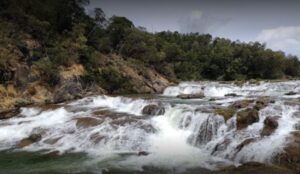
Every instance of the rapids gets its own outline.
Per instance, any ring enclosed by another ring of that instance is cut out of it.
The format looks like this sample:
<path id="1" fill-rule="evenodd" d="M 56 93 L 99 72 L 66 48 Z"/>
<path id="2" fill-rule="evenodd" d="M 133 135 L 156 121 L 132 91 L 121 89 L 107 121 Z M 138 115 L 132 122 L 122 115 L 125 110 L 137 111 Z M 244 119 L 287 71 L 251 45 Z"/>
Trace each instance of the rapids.
<path id="1" fill-rule="evenodd" d="M 50 171 L 54 173 L 76 173 L 81 172 L 100 173 L 110 169 L 142 171 L 146 167 L 160 168 L 169 171 L 175 171 L 180 172 L 190 168 L 202 168 L 213 170 L 232 165 L 238 165 L 245 162 L 254 161 L 266 163 L 272 163 L 276 155 L 281 152 L 287 143 L 291 132 L 295 130 L 295 125 L 300 122 L 300 118 L 295 116 L 299 110 L 299 105 L 291 105 L 286 102 L 298 102 L 300 91 L 300 81 L 275 82 L 262 82 L 258 85 L 246 84 L 239 86 L 232 84 L 224 84 L 216 82 L 189 82 L 181 83 L 177 86 L 168 87 L 162 95 L 140 96 L 94 96 L 71 102 L 47 107 L 32 107 L 22 108 L 20 114 L 10 119 L 0 121 L 0 158 L 10 158 L 14 155 L 18 158 L 26 156 L 30 158 L 28 154 L 41 156 L 53 153 L 58 154 L 48 166 L 37 166 L 33 163 L 27 166 L 0 161 L 0 165 L 9 165 L 1 169 L 9 173 L 17 173 L 24 170 L 28 170 L 32 173 L 46 173 Z M 250 125 L 245 129 L 237 130 L 236 123 L 236 115 L 226 121 L 223 117 L 214 112 L 217 107 L 226 107 L 238 100 L 249 99 L 256 99 L 262 96 L 270 96 L 275 101 L 259 111 L 259 121 Z M 264 125 L 265 117 L 274 115 L 279 116 L 278 127 L 272 135 L 264 137 L 260 135 Z M 164 115 L 147 116 L 142 113 L 143 108 L 150 104 L 155 104 L 165 107 Z M 28 145 L 17 148 L 18 143 L 33 134 L 41 135 L 41 140 Z M 205 98 L 184 100 L 175 97 L 181 94 L 195 94 L 203 91 Z M 240 148 L 236 148 L 250 138 L 256 141 L 245 144 Z M 75 155 L 65 160 L 61 158 L 67 155 Z M 291 91 L 298 94 L 292 95 L 284 95 Z M 226 96 L 233 93 L 238 95 L 234 97 Z M 144 152 L 148 155 L 139 155 Z M 80 154 L 78 158 L 75 154 Z"/>

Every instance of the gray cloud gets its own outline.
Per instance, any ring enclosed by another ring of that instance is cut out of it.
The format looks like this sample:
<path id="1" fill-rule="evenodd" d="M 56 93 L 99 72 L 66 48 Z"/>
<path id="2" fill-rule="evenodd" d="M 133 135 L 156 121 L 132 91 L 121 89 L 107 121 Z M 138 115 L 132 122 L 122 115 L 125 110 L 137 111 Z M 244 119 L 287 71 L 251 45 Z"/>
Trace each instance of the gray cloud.
<path id="1" fill-rule="evenodd" d="M 229 19 L 216 17 L 206 14 L 205 14 L 200 10 L 194 10 L 187 15 L 182 17 L 178 20 L 179 27 L 181 32 L 186 33 L 194 32 L 203 33 L 211 33 L 215 31 L 221 27 L 225 25 L 229 22 Z"/>
<path id="2" fill-rule="evenodd" d="M 300 26 L 292 26 L 288 27 L 279 27 L 271 29 L 262 30 L 258 35 L 257 40 L 262 41 L 260 42 L 265 42 L 268 47 L 275 50 L 281 50 L 286 52 L 287 53 L 291 54 L 296 55 L 300 58 Z"/>

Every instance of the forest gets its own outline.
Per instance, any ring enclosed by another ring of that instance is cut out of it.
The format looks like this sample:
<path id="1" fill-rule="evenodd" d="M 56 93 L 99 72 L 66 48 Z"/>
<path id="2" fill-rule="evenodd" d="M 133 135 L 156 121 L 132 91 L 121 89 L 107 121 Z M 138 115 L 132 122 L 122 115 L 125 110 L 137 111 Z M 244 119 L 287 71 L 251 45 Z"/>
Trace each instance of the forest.
<path id="1" fill-rule="evenodd" d="M 128 80 L 112 66 L 102 66 L 100 56 L 114 54 L 121 56 L 126 61 L 154 69 L 169 79 L 174 81 L 201 80 L 225 80 L 274 79 L 288 79 L 300 77 L 300 62 L 296 56 L 286 54 L 282 52 L 268 49 L 265 44 L 254 42 L 247 43 L 211 36 L 210 34 L 184 33 L 165 31 L 152 33 L 147 31 L 144 27 L 136 26 L 127 17 L 117 16 L 107 17 L 101 8 L 94 9 L 93 13 L 87 13 L 83 7 L 90 2 L 86 0 L 28 0 L 24 1 L 18 0 L 0 0 L 0 32 L 1 36 L 0 43 L 0 83 L 4 83 L 12 79 L 9 72 L 16 58 L 12 45 L 16 45 L 23 54 L 28 65 L 37 67 L 43 72 L 48 83 L 54 85 L 59 82 L 57 68 L 61 66 L 67 67 L 77 63 L 83 64 L 87 72 L 84 77 L 85 81 L 107 84 L 120 84 Z M 22 33 L 28 33 L 42 45 L 29 53 L 23 45 L 19 38 Z"/>

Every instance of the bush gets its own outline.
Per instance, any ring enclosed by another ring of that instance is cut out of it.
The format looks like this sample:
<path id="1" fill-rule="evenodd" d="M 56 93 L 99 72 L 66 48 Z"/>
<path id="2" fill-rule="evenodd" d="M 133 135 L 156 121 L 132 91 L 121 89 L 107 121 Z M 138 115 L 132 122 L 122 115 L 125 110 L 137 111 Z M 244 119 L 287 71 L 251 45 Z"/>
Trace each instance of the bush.
<path id="1" fill-rule="evenodd" d="M 59 79 L 60 80 L 58 67 L 54 64 L 47 58 L 43 58 L 35 62 L 34 63 L 34 64 L 38 69 L 42 71 L 44 76 L 45 76 L 46 81 L 51 85 L 54 86 L 59 83 Z"/>

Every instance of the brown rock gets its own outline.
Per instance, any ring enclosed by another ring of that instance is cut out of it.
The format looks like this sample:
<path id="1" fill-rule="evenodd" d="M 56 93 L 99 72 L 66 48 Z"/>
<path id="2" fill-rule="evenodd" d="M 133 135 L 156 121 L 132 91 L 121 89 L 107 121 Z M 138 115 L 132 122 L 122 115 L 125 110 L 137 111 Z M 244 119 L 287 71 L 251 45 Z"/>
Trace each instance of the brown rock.
<path id="1" fill-rule="evenodd" d="M 98 125 L 102 123 L 102 121 L 95 118 L 89 117 L 85 117 L 81 118 L 78 118 L 76 123 L 76 127 L 79 128 L 84 128 L 93 127 Z"/>
<path id="2" fill-rule="evenodd" d="M 31 135 L 27 138 L 22 139 L 16 146 L 16 148 L 22 148 L 32 144 L 41 140 L 42 138 L 43 137 L 39 134 L 33 134 Z"/>
<path id="3" fill-rule="evenodd" d="M 142 114 L 151 116 L 158 115 L 163 115 L 165 112 L 165 108 L 162 106 L 160 106 L 155 104 L 152 104 L 145 106 L 142 111 Z"/>
<path id="4" fill-rule="evenodd" d="M 259 116 L 258 111 L 254 109 L 249 108 L 244 110 L 243 110 L 237 113 L 237 129 L 239 130 L 245 128 L 254 123 L 258 121 L 259 121 Z"/>
<path id="5" fill-rule="evenodd" d="M 273 101 L 268 97 L 263 97 L 259 98 L 256 102 L 256 103 L 254 107 L 257 111 L 258 110 L 265 108 L 267 106 L 268 106 L 269 103 L 273 103 Z"/>
<path id="6" fill-rule="evenodd" d="M 272 116 L 274 117 L 267 117 L 264 121 L 264 127 L 261 133 L 261 136 L 268 136 L 272 134 L 276 129 L 278 126 L 278 119 L 281 117 L 277 116 Z"/>
<path id="7" fill-rule="evenodd" d="M 236 147 L 237 151 L 237 152 L 241 151 L 244 147 L 256 141 L 258 139 L 252 138 L 247 139 L 245 140 Z"/>
<path id="8" fill-rule="evenodd" d="M 234 102 L 231 106 L 233 108 L 239 109 L 248 107 L 252 102 L 253 104 L 253 100 L 242 100 Z"/>

